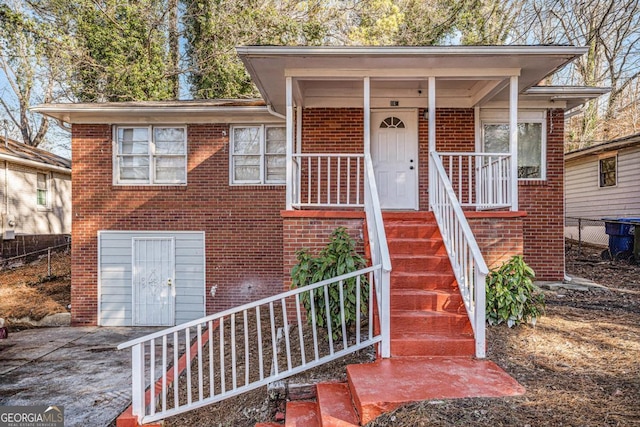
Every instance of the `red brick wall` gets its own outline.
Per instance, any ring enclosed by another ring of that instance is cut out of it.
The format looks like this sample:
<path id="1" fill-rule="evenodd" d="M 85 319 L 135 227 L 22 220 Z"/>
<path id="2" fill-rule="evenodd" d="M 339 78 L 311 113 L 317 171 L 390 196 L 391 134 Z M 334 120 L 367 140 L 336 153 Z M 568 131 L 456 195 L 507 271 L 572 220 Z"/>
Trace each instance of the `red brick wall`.
<path id="1" fill-rule="evenodd" d="M 436 110 L 436 150 L 442 152 L 475 152 L 475 130 L 474 109 L 470 108 L 463 109 L 447 108 L 441 108 Z M 419 114 L 419 152 L 420 170 L 419 182 L 420 188 L 419 193 L 420 201 L 419 199 L 420 210 L 428 210 L 428 163 L 429 156 L 428 137 L 428 120 L 424 118 L 425 109 L 420 109 Z"/>
<path id="2" fill-rule="evenodd" d="M 519 209 L 528 213 L 523 222 L 524 248 L 524 258 L 535 271 L 537 280 L 561 280 L 564 276 L 564 239 L 563 235 L 564 219 L 564 161 L 563 154 L 564 114 L 563 110 L 558 109 L 549 111 L 547 117 L 547 179 L 543 181 L 519 181 Z"/>
<path id="3" fill-rule="evenodd" d="M 111 127 L 107 125 L 74 125 L 72 143 L 74 160 L 73 181 L 72 314 L 73 324 L 96 324 L 97 318 L 97 230 L 154 230 L 169 231 L 190 230 L 205 231 L 207 312 L 211 313 L 277 293 L 282 288 L 282 223 L 280 212 L 284 207 L 284 186 L 229 186 L 228 125 L 188 125 L 188 185 L 184 187 L 118 187 L 112 185 L 112 168 Z M 212 285 L 219 285 L 216 296 L 213 300 L 208 292 Z"/>
<path id="4" fill-rule="evenodd" d="M 283 261 L 282 265 L 283 279 L 283 292 L 291 289 L 291 271 L 297 262 L 296 255 L 297 250 L 306 248 L 316 255 L 326 246 L 330 239 L 331 234 L 337 227 L 345 227 L 350 235 L 356 242 L 357 252 L 364 255 L 363 227 L 364 221 L 364 212 L 348 211 L 283 211 Z M 295 307 L 290 305 L 288 309 L 289 316 L 295 315 Z"/>
<path id="5" fill-rule="evenodd" d="M 332 230 L 341 224 L 358 231 L 362 229 L 362 219 L 344 218 L 323 219 L 285 218 L 284 223 L 279 213 L 284 207 L 284 186 L 232 187 L 228 185 L 228 125 L 190 125 L 188 129 L 188 185 L 184 187 L 117 187 L 112 185 L 111 127 L 107 125 L 74 125 L 72 141 L 74 160 L 73 182 L 72 317 L 74 324 L 95 324 L 97 319 L 97 230 L 205 230 L 206 259 L 207 312 L 210 313 L 273 294 L 281 290 L 284 270 L 285 288 L 290 284 L 289 271 L 295 260 L 295 251 L 303 246 L 322 247 Z M 563 226 L 563 111 L 555 110 L 549 116 L 547 127 L 547 181 L 520 182 L 520 209 L 528 213 L 521 219 L 475 221 L 473 225 L 491 264 L 507 257 L 507 249 L 524 253 L 526 261 L 536 270 L 539 279 L 561 279 L 564 273 Z M 303 152 L 362 152 L 362 109 L 323 109 L 304 109 L 303 122 Z M 438 151 L 475 151 L 473 109 L 439 109 L 437 115 Z M 420 170 L 420 209 L 428 210 L 428 125 L 420 112 L 419 128 Z M 209 296 L 208 291 L 212 285 L 219 285 L 215 300 Z M 518 243 L 518 227 L 522 228 L 523 244 Z"/>
<path id="6" fill-rule="evenodd" d="M 517 217 L 513 218 L 507 217 L 484 217 L 469 213 L 467 218 L 488 267 L 491 269 L 498 267 L 508 260 L 514 255 L 523 255 L 523 217 Z"/>
<path id="7" fill-rule="evenodd" d="M 302 130 L 303 152 L 310 153 L 363 153 L 364 142 L 363 119 L 363 110 L 359 108 L 317 108 L 313 109 L 304 109 L 302 114 L 303 120 Z"/>

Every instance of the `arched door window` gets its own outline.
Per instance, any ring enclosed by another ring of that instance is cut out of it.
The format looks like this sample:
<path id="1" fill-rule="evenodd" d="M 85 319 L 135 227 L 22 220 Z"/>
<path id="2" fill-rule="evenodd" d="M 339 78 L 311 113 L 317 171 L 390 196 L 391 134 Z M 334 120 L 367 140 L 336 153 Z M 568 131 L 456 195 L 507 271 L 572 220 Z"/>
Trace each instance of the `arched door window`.
<path id="1" fill-rule="evenodd" d="M 386 118 L 381 122 L 380 127 L 380 128 L 384 129 L 389 128 L 401 128 L 401 129 L 405 128 L 405 126 L 404 122 L 400 119 L 396 117 L 391 116 Z"/>

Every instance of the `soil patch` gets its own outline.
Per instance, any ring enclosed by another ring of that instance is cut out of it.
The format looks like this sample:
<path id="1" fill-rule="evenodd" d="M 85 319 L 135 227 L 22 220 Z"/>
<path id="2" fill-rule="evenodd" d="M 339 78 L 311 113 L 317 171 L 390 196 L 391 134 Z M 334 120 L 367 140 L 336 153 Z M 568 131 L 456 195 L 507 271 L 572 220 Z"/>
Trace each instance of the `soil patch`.
<path id="1" fill-rule="evenodd" d="M 54 253 L 51 257 L 51 276 L 48 275 L 48 262 L 46 256 L 28 264 L 0 270 L 0 316 L 6 320 L 11 331 L 32 327 L 26 324 L 12 323 L 11 319 L 18 319 L 27 317 L 33 320 L 39 320 L 51 314 L 68 312 L 70 303 L 70 254 L 66 253 Z"/>

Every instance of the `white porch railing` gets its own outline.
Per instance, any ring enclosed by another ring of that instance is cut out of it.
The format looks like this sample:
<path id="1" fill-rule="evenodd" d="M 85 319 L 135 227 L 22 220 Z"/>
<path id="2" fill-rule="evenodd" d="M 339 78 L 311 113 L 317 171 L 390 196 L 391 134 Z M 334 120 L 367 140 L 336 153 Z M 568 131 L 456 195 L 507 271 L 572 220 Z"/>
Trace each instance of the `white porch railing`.
<path id="1" fill-rule="evenodd" d="M 474 333 L 475 341 L 476 357 L 481 358 L 486 357 L 485 336 L 485 299 L 485 278 L 489 271 L 483 258 L 477 243 L 463 212 L 439 155 L 437 152 L 430 152 L 429 178 L 432 209 L 442 235 L 452 266 Z"/>
<path id="2" fill-rule="evenodd" d="M 132 348 L 132 408 L 140 423 L 146 423 L 189 411 L 228 398 L 304 371 L 382 341 L 382 336 L 374 332 L 373 291 L 380 276 L 385 277 L 380 263 L 371 267 L 277 295 L 209 316 L 120 344 L 117 349 Z M 312 301 L 315 289 L 322 289 L 325 307 L 329 305 L 329 292 L 338 291 L 342 302 L 345 280 L 356 276 L 356 320 L 354 329 L 347 328 L 344 303 L 340 303 L 341 338 L 333 342 L 331 326 L 331 310 L 326 310 L 324 320 L 328 330 L 317 325 L 315 316 L 317 304 Z M 301 312 L 301 296 L 307 292 L 311 298 L 311 323 L 305 321 L 306 313 Z M 186 375 L 179 376 L 179 348 L 184 348 L 186 355 Z M 362 276 L 368 277 L 369 285 L 366 297 L 360 293 Z M 149 386 L 150 399 L 145 400 L 145 389 Z M 167 374 L 170 368 L 174 379 L 173 385 Z M 364 316 L 359 308 L 368 303 Z M 378 291 L 377 300 L 380 311 L 380 296 Z"/>
<path id="3" fill-rule="evenodd" d="M 438 153 L 455 194 L 461 206 L 483 209 L 494 209 L 511 207 L 512 202 L 511 191 L 511 155 L 503 153 L 461 153 L 442 152 Z"/>
<path id="4" fill-rule="evenodd" d="M 336 154 L 312 153 L 310 154 L 293 154 L 293 198 L 292 205 L 297 208 L 310 207 L 330 207 L 334 208 L 353 207 L 364 207 L 364 154 Z"/>

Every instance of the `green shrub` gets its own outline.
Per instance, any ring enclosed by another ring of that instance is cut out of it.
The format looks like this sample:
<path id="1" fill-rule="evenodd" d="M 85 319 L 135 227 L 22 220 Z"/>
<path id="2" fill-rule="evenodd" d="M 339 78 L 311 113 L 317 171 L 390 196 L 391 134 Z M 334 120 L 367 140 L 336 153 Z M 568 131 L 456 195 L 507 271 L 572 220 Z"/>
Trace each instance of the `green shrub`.
<path id="1" fill-rule="evenodd" d="M 366 267 L 366 260 L 355 249 L 355 242 L 349 235 L 344 227 L 338 227 L 331 235 L 330 241 L 315 258 L 307 249 L 302 249 L 296 252 L 297 263 L 292 270 L 292 288 L 298 288 L 362 269 Z M 353 277 L 344 281 L 343 296 L 345 321 L 348 327 L 356 323 L 356 295 L 357 277 Z M 342 336 L 340 306 L 339 283 L 329 285 L 328 291 L 329 297 L 329 310 L 331 317 L 331 326 L 333 338 L 337 339 Z M 326 328 L 326 307 L 323 287 L 315 289 L 313 293 L 316 322 L 319 327 Z M 361 275 L 360 280 L 361 304 L 360 309 L 363 314 L 367 314 L 369 285 L 366 275 Z M 304 292 L 299 296 L 307 313 L 308 323 L 312 321 L 310 292 Z"/>
<path id="2" fill-rule="evenodd" d="M 521 256 L 514 256 L 500 267 L 491 271 L 487 277 L 486 284 L 486 315 L 489 325 L 495 325 L 505 322 L 510 327 L 524 323 L 530 323 L 535 326 L 537 319 L 544 311 L 544 295 L 534 287 L 533 282 L 535 275 L 534 271 L 526 264 Z"/>

